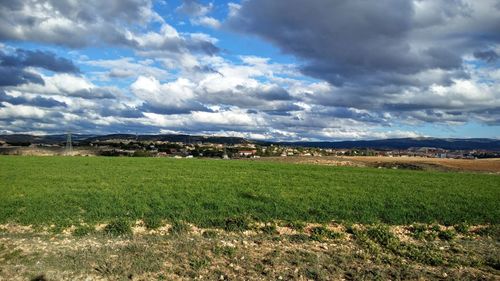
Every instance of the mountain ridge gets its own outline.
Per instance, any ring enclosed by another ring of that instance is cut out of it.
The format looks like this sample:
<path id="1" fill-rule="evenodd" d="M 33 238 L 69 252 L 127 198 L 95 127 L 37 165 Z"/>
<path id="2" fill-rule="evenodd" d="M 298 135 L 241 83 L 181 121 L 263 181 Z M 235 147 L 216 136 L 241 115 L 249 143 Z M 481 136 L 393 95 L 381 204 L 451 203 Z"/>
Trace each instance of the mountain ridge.
<path id="1" fill-rule="evenodd" d="M 362 148 L 381 149 L 407 149 L 413 147 L 430 147 L 454 150 L 471 150 L 475 149 L 500 151 L 500 140 L 487 138 L 441 138 L 429 137 L 407 138 L 392 138 L 386 139 L 364 140 L 334 141 L 277 141 L 253 140 L 240 137 L 212 136 L 177 134 L 143 134 L 139 135 L 131 134 L 114 134 L 102 135 L 80 134 L 73 134 L 72 139 L 76 142 L 93 142 L 117 139 L 145 141 L 165 141 L 190 143 L 197 142 L 210 142 L 214 143 L 235 144 L 253 143 L 263 145 L 269 145 L 273 144 L 277 145 L 307 147 L 346 149 Z M 65 134 L 45 135 L 15 134 L 8 135 L 0 135 L 0 140 L 9 143 L 40 143 L 55 144 L 65 142 L 67 137 Z"/>

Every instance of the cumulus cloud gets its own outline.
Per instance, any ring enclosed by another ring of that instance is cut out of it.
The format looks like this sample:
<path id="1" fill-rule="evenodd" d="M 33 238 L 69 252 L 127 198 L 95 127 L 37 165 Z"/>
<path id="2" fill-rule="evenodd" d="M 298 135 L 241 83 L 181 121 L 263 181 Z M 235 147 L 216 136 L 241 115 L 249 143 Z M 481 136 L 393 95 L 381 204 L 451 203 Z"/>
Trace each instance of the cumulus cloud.
<path id="1" fill-rule="evenodd" d="M 196 0 L 183 0 L 182 4 L 176 9 L 178 12 L 191 16 L 203 16 L 207 14 L 212 10 L 213 6 L 213 4 L 211 3 L 207 5 L 204 5 L 200 3 Z"/>
<path id="2" fill-rule="evenodd" d="M 202 51 L 208 50 L 212 52 L 216 49 L 215 45 L 208 49 L 210 42 L 190 40 L 190 37 L 179 35 L 175 29 L 166 23 L 160 15 L 154 11 L 152 0 L 123 0 L 101 1 L 97 0 L 78 2 L 67 0 L 60 1 L 52 0 L 34 0 L 32 1 L 21 1 L 4 5 L 0 11 L 0 40 L 30 41 L 60 45 L 75 48 L 80 48 L 88 46 L 101 46 L 106 45 L 121 46 L 144 50 L 155 49 L 173 52 L 180 52 L 186 49 L 196 49 Z M 147 27 L 154 22 L 161 26 L 159 31 L 153 31 Z M 143 30 L 148 30 L 144 35 Z"/>
<path id="3" fill-rule="evenodd" d="M 8 67 L 0 66 L 0 86 L 14 86 L 26 83 L 30 83 L 43 84 L 44 82 L 41 76 L 36 73 L 20 68 Z"/>
<path id="4" fill-rule="evenodd" d="M 29 83 L 17 86 L 17 87 L 11 89 L 18 91 L 28 93 L 34 93 L 46 95 L 56 95 L 76 97 L 90 99 L 114 99 L 119 91 L 113 87 L 99 87 L 90 82 L 86 78 L 65 73 L 60 73 L 49 76 L 38 74 L 43 78 L 44 84 L 34 83 Z"/>
<path id="5" fill-rule="evenodd" d="M 171 76 L 169 72 L 162 68 L 158 67 L 153 64 L 155 63 L 152 59 L 140 60 L 138 61 L 131 57 L 124 57 L 126 58 L 112 59 L 85 60 L 82 63 L 107 70 L 102 74 L 105 74 L 106 78 L 135 78 L 140 75 L 152 76 L 158 79 L 164 79 Z"/>
<path id="6" fill-rule="evenodd" d="M 304 60 L 303 72 L 338 85 L 345 83 L 357 83 L 374 84 L 379 77 L 382 83 L 389 84 L 397 83 L 392 75 L 411 75 L 431 69 L 453 70 L 462 67 L 462 56 L 474 48 L 479 48 L 498 41 L 498 31 L 492 27 L 499 25 L 498 10 L 493 5 L 495 1 L 455 1 L 458 5 L 450 5 L 444 1 L 434 1 L 388 0 L 369 3 L 362 1 L 275 1 L 252 0 L 243 2 L 241 7 L 228 18 L 227 23 L 229 27 L 242 32 L 254 33 L 278 46 L 285 52 L 296 56 Z M 484 39 L 474 37 L 464 31 L 482 34 Z M 457 33 L 457 25 L 464 28 Z"/>
<path id="7" fill-rule="evenodd" d="M 16 49 L 13 54 L 6 54 L 0 51 L 0 65 L 6 67 L 38 67 L 46 69 L 55 72 L 78 73 L 79 71 L 78 67 L 74 65 L 72 61 L 65 58 L 58 57 L 53 53 L 45 51 L 38 50 L 34 51 L 21 49 Z"/>
<path id="8" fill-rule="evenodd" d="M 500 56 L 493 50 L 485 50 L 483 51 L 477 51 L 473 53 L 474 57 L 484 60 L 490 63 L 493 62 L 494 62 L 500 58 Z"/>
<path id="9" fill-rule="evenodd" d="M 182 14 L 186 15 L 190 17 L 190 24 L 197 26 L 203 26 L 215 29 L 222 27 L 220 21 L 213 17 L 207 16 L 212 10 L 214 6 L 212 2 L 206 5 L 201 4 L 196 0 L 183 0 L 183 3 L 175 10 Z"/>
<path id="10" fill-rule="evenodd" d="M 35 51 L 21 49 L 17 49 L 11 53 L 6 53 L 0 49 L 0 86 L 14 86 L 26 83 L 44 84 L 43 78 L 35 72 L 29 69 L 33 67 L 40 68 L 55 72 L 64 73 L 78 73 L 79 69 L 74 65 L 72 61 L 65 58 L 58 57 L 53 53 L 39 50 Z"/>
<path id="11" fill-rule="evenodd" d="M 3 102 L 13 105 L 27 105 L 46 108 L 59 107 L 66 107 L 67 105 L 63 102 L 58 101 L 52 98 L 47 98 L 37 95 L 33 97 L 29 98 L 21 95 L 17 96 L 10 95 L 0 90 L 0 108 Z"/>
<path id="12" fill-rule="evenodd" d="M 500 125 L 499 19 L 497 15 L 500 8 L 494 0 L 475 1 L 467 0 L 436 1 L 426 0 L 341 1 L 249 0 L 228 4 L 228 15 L 225 20 L 216 17 L 214 3 L 185 0 L 173 13 L 186 16 L 191 25 L 182 27 L 166 21 L 173 14 L 157 13 L 151 0 L 101 1 L 31 0 L 27 1 L 4 1 L 0 10 L 0 40 L 14 44 L 28 42 L 36 46 L 35 50 L 17 49 L 0 43 L 0 128 L 10 132 L 60 132 L 62 128 L 84 133 L 140 132 L 147 133 L 168 132 L 213 134 L 275 140 L 315 140 L 412 137 L 423 135 L 407 127 L 434 124 L 445 127 L 473 122 L 495 126 Z M 281 50 L 287 63 L 277 63 L 272 56 L 239 55 L 237 50 L 220 51 L 228 46 L 224 36 L 219 43 L 217 36 L 227 30 L 258 36 Z M 192 32 L 201 26 L 212 28 L 208 33 Z M 47 46 L 68 58 L 46 51 Z M 84 47 L 96 47 L 91 52 Z"/>
<path id="13" fill-rule="evenodd" d="M 187 113 L 196 110 L 202 110 L 206 108 L 194 99 L 195 95 L 193 91 L 194 86 L 191 81 L 184 78 L 179 78 L 176 80 L 168 83 L 162 84 L 154 77 L 139 76 L 137 80 L 131 85 L 132 92 L 140 99 L 144 101 L 142 108 L 146 111 L 166 114 L 181 113 Z"/>
<path id="14" fill-rule="evenodd" d="M 4 5 L 0 12 L 0 38 L 4 40 L 25 40 L 59 44 L 72 47 L 80 47 L 103 42 L 112 43 L 127 43 L 123 29 L 119 26 L 131 24 L 144 24 L 152 20 L 161 18 L 151 9 L 152 3 L 148 0 L 104 1 L 88 1 L 82 2 L 66 1 L 40 0 L 38 1 L 19 1 L 15 4 Z"/>
<path id="15" fill-rule="evenodd" d="M 215 29 L 217 29 L 221 27 L 221 22 L 216 19 L 212 17 L 204 16 L 202 17 L 198 17 L 190 20 L 191 24 L 195 25 L 199 25 L 212 28 Z"/>
<path id="16" fill-rule="evenodd" d="M 447 1 L 407 0 L 403 1 L 387 0 L 370 3 L 363 1 L 275 1 L 251 0 L 229 6 L 230 12 L 225 24 L 235 31 L 255 34 L 277 46 L 284 52 L 296 56 L 302 63 L 301 72 L 328 82 L 321 87 L 317 84 L 293 90 L 302 96 L 307 103 L 338 108 L 327 112 L 334 115 L 340 111 L 346 113 L 348 108 L 367 110 L 382 115 L 386 113 L 401 120 L 419 120 L 427 122 L 465 122 L 472 119 L 481 119 L 479 108 L 490 111 L 498 106 L 498 78 L 485 79 L 487 69 L 470 69 L 474 62 L 465 60 L 471 57 L 493 63 L 499 58 L 496 50 L 500 37 L 496 27 L 500 26 L 499 10 L 495 1 L 469 1 L 463 0 Z"/>

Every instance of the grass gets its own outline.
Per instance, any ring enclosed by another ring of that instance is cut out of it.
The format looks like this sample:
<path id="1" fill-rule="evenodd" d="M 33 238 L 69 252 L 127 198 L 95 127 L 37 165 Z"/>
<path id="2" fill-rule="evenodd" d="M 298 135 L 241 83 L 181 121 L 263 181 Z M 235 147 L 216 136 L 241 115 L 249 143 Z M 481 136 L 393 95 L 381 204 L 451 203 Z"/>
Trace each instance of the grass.
<path id="1" fill-rule="evenodd" d="M 86 236 L 92 234 L 95 230 L 93 227 L 84 225 L 80 225 L 74 230 L 73 235 L 77 237 L 81 237 Z"/>
<path id="2" fill-rule="evenodd" d="M 181 235 L 163 235 L 111 236 L 94 233 L 80 237 L 52 235 L 48 233 L 0 233 L 0 265 L 0 280 L 30 280 L 37 276 L 44 276 L 45 280 L 57 280 L 61 278 L 75 280 L 83 278 L 101 280 L 191 280 L 200 278 L 210 280 L 220 280 L 222 275 L 225 280 L 301 280 L 306 278 L 320 280 L 440 280 L 444 278 L 452 280 L 497 280 L 500 266 L 500 250 L 495 240 L 473 234 L 473 239 L 460 235 L 451 240 L 437 239 L 429 243 L 411 239 L 411 232 L 401 232 L 401 226 L 391 226 L 379 224 L 350 226 L 349 233 L 343 227 L 336 231 L 342 236 L 330 235 L 329 228 L 321 226 L 307 227 L 303 233 L 288 235 L 278 241 L 275 234 L 265 235 L 259 232 L 229 232 L 208 230 L 201 235 L 197 232 L 186 232 Z M 417 225 L 415 229 L 434 231 Z M 318 240 L 313 235 L 321 235 L 322 239 Z"/>
<path id="3" fill-rule="evenodd" d="M 156 229 L 162 226 L 162 221 L 159 217 L 155 216 L 148 216 L 143 219 L 144 223 L 148 230 L 149 229 Z"/>
<path id="4" fill-rule="evenodd" d="M 473 224 L 500 224 L 500 175 L 411 171 L 262 162 L 185 159 L 79 157 L 16 157 L 0 156 L 0 223 L 15 222 L 22 224 L 44 225 L 53 224 L 62 226 L 108 222 L 118 218 L 128 221 L 143 219 L 153 228 L 157 227 L 159 221 L 182 221 L 206 227 L 220 227 L 234 232 L 248 229 L 248 220 L 268 222 L 275 220 L 288 221 L 327 222 L 331 220 L 361 223 L 386 223 L 391 224 L 438 223 L 449 225 L 464 223 Z"/>
<path id="5" fill-rule="evenodd" d="M 105 233 L 113 236 L 117 236 L 128 235 L 132 234 L 132 230 L 129 222 L 123 219 L 115 219 L 105 226 L 104 231 Z"/>
<path id="6" fill-rule="evenodd" d="M 438 233 L 438 237 L 443 240 L 452 240 L 456 237 L 456 233 L 452 230 L 443 230 Z"/>
<path id="7" fill-rule="evenodd" d="M 262 227 L 261 226 L 260 231 L 261 231 L 265 234 L 270 235 L 278 234 L 277 228 L 276 225 L 266 225 Z"/>
<path id="8" fill-rule="evenodd" d="M 318 241 L 322 241 L 326 238 L 331 239 L 338 239 L 343 237 L 343 234 L 341 233 L 330 230 L 323 226 L 319 226 L 311 229 L 311 239 Z"/>
<path id="9" fill-rule="evenodd" d="M 172 226 L 169 232 L 176 235 L 188 233 L 190 229 L 190 226 L 184 222 L 175 220 L 174 222 L 173 220 Z"/>

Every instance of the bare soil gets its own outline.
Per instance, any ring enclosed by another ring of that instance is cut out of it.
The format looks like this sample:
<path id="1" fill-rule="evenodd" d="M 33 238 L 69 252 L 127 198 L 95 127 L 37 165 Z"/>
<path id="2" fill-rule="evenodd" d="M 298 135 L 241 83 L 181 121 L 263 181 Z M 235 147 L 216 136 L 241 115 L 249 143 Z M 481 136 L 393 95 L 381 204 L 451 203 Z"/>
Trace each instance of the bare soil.
<path id="1" fill-rule="evenodd" d="M 272 157 L 255 159 L 258 161 L 273 161 L 289 163 L 310 164 L 337 166 L 344 166 L 367 167 L 404 169 L 421 170 L 456 171 L 469 172 L 500 173 L 500 158 L 486 159 L 453 159 L 435 158 L 413 157 L 396 157 L 374 156 L 349 156 L 337 157 L 333 156 L 321 157 L 303 157 L 297 156 L 295 157 Z"/>
<path id="2" fill-rule="evenodd" d="M 189 226 L 186 232 L 175 233 L 142 229 L 129 236 L 115 237 L 96 232 L 82 237 L 76 237 L 66 231 L 58 234 L 12 225 L 3 225 L 0 231 L 0 280 L 374 280 L 500 280 L 500 246 L 498 229 L 490 226 L 474 226 L 450 239 L 432 235 L 447 230 L 452 231 L 454 227 L 436 226 L 425 226 L 424 234 L 432 238 L 416 239 L 414 226 L 341 225 L 333 223 L 328 225 L 306 224 L 301 227 L 291 227 L 280 223 L 275 232 L 263 231 L 265 225 L 258 225 L 244 232 L 230 232 L 214 229 L 203 229 Z M 139 221 L 134 228 L 142 227 Z M 331 236 L 328 231 L 337 235 Z"/>

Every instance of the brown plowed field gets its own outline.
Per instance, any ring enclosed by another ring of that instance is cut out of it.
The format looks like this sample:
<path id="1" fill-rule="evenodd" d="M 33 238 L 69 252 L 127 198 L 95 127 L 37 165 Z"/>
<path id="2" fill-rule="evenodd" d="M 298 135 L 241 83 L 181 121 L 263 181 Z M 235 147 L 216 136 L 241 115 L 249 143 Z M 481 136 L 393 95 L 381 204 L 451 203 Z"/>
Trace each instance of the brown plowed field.
<path id="1" fill-rule="evenodd" d="M 271 157 L 257 159 L 260 161 L 274 161 L 290 163 L 310 164 L 314 164 L 336 166 L 345 166 L 393 168 L 403 169 L 424 170 L 457 171 L 483 172 L 494 173 L 500 173 L 500 158 L 486 159 L 448 159 L 434 158 L 412 157 L 395 157 L 373 156 L 363 156 L 351 157 L 353 156 L 335 157 L 331 156 L 325 157 L 305 157 L 295 156 L 293 157 Z"/>

